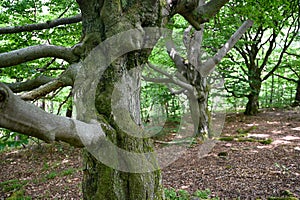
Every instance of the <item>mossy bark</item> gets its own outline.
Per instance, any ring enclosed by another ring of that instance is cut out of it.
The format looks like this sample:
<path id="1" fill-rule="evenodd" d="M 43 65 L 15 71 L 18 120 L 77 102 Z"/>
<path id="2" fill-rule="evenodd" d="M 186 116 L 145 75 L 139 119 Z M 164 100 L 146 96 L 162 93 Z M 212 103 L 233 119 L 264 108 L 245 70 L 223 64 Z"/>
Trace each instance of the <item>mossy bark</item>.
<path id="1" fill-rule="evenodd" d="M 105 130 L 106 135 L 112 143 L 118 147 L 127 151 L 142 153 L 152 151 L 152 143 L 146 138 L 142 138 L 131 136 L 125 133 L 119 125 L 113 112 L 112 101 L 113 92 L 119 82 L 123 80 L 128 87 L 121 92 L 124 94 L 135 91 L 134 95 L 129 95 L 130 100 L 124 98 L 124 104 L 129 112 L 132 119 L 131 123 L 140 124 L 139 90 L 140 86 L 140 76 L 139 67 L 147 61 L 150 49 L 128 53 L 113 61 L 101 77 L 96 92 L 95 106 L 99 120 L 103 119 L 109 128 Z M 132 0 L 77 0 L 81 9 L 83 18 L 83 42 L 76 50 L 77 54 L 81 55 L 83 59 L 95 47 L 107 38 L 131 29 L 140 29 L 151 26 L 161 26 L 161 5 L 159 1 L 148 0 L 144 1 Z M 163 193 L 160 170 L 143 173 L 137 173 L 123 172 L 112 168 L 103 164 L 87 151 L 84 151 L 84 160 L 83 199 L 120 200 L 159 200 L 163 199 Z M 135 84 L 130 84 L 124 77 L 134 69 L 134 75 L 136 79 Z"/>

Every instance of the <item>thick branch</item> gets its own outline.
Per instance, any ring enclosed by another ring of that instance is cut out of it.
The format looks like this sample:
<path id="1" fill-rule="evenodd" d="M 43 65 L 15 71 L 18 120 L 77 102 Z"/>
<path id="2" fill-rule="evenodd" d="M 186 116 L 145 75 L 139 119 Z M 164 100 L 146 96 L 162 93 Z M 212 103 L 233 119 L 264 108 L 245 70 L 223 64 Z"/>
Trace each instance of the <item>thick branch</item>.
<path id="1" fill-rule="evenodd" d="M 215 67 L 223 58 L 231 49 L 242 36 L 246 31 L 246 30 L 252 26 L 253 22 L 254 21 L 248 20 L 243 23 L 243 24 L 231 37 L 225 44 L 222 48 L 218 50 L 218 51 L 214 56 L 214 57 L 209 59 L 204 63 L 203 64 L 200 69 L 200 73 L 205 77 L 211 73 L 214 69 Z"/>
<path id="2" fill-rule="evenodd" d="M 49 57 L 53 57 L 58 58 L 65 60 L 70 63 L 78 62 L 79 58 L 79 57 L 74 54 L 73 53 L 72 48 L 68 48 L 59 46 L 51 45 L 35 45 L 37 46 L 33 46 L 5 53 L 0 54 L 0 68 L 3 68 L 12 66 L 20 64 L 26 62 L 41 58 Z"/>
<path id="3" fill-rule="evenodd" d="M 173 83 L 173 81 L 167 78 L 152 78 L 144 76 L 142 76 L 143 80 L 147 82 L 150 82 L 160 84 L 165 84 L 168 88 L 171 93 L 171 94 L 176 95 L 178 95 L 183 93 L 187 90 L 186 89 L 182 89 L 178 91 L 174 90 L 169 84 L 169 83 Z"/>
<path id="4" fill-rule="evenodd" d="M 62 18 L 51 21 L 48 21 L 44 23 L 35 24 L 23 25 L 25 26 L 8 27 L 0 28 L 0 34 L 8 34 L 24 32 L 28 32 L 36 30 L 40 30 L 52 28 L 57 26 L 71 24 L 80 22 L 82 19 L 81 15 L 77 15 L 69 18 Z"/>
<path id="5" fill-rule="evenodd" d="M 48 113 L 37 107 L 32 104 L 27 103 L 23 101 L 17 96 L 15 96 L 9 88 L 4 84 L 0 82 L 0 126 L 20 133 L 38 138 L 47 142 L 59 141 L 63 141 L 77 147 L 83 147 L 82 139 L 88 139 L 87 137 L 93 138 L 95 139 L 94 135 L 104 136 L 103 131 L 100 126 L 91 124 L 84 123 L 80 121 L 60 116 L 55 115 Z M 85 130 L 87 131 L 81 132 L 77 130 Z M 89 132 L 90 136 L 85 132 Z"/>
<path id="6" fill-rule="evenodd" d="M 200 30 L 201 26 L 199 26 L 203 23 L 208 22 L 210 18 L 211 18 L 230 0 L 211 0 L 207 3 L 203 5 L 199 4 L 199 0 L 178 0 L 175 8 L 172 14 L 176 14 L 177 13 L 183 16 L 196 30 Z"/>
<path id="7" fill-rule="evenodd" d="M 89 124 L 76 120 L 60 116 L 55 115 L 48 113 L 37 107 L 32 104 L 22 101 L 18 96 L 14 95 L 10 89 L 4 84 L 0 82 L 0 126 L 20 133 L 38 138 L 47 142 L 59 141 L 63 141 L 77 147 L 83 147 L 83 141 L 90 143 L 94 140 L 99 140 L 99 137 L 105 136 L 105 135 L 100 125 L 96 124 Z"/>

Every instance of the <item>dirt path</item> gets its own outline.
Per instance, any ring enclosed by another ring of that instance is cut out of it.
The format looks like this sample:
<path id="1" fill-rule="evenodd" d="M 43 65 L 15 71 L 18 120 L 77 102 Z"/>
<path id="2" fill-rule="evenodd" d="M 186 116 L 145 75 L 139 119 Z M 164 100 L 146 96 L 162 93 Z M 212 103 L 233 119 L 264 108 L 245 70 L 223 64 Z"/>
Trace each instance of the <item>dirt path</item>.
<path id="1" fill-rule="evenodd" d="M 198 189 L 202 190 L 208 188 L 212 191 L 212 197 L 217 196 L 223 199 L 253 199 L 257 197 L 264 199 L 271 196 L 281 196 L 289 191 L 296 197 L 300 197 L 300 111 L 294 110 L 286 111 L 276 110 L 261 113 L 254 117 L 246 117 L 241 114 L 231 114 L 226 116 L 226 122 L 222 136 L 237 135 L 246 130 L 248 136 L 257 139 L 261 136 L 272 139 L 272 144 L 263 144 L 256 142 L 219 141 L 208 155 L 204 157 L 198 157 L 201 145 L 190 148 L 185 155 L 163 170 L 164 187 L 172 187 L 176 189 L 185 189 L 192 192 Z M 80 188 L 81 176 L 81 165 L 80 150 L 72 148 L 66 145 L 57 144 L 53 146 L 45 146 L 41 149 L 27 149 L 0 154 L 0 199 L 5 198 L 13 194 L 18 195 L 29 196 L 33 199 L 80 199 L 82 194 Z"/>

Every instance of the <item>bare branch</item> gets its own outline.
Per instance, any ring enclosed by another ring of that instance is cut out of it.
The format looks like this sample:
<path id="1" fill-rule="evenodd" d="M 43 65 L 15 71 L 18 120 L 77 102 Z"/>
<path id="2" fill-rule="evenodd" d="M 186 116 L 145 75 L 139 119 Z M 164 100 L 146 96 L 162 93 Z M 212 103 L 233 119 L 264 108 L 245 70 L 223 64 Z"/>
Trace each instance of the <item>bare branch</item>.
<path id="1" fill-rule="evenodd" d="M 147 82 L 157 83 L 158 84 L 165 84 L 168 88 L 171 93 L 171 94 L 176 95 L 178 95 L 183 93 L 187 90 L 186 89 L 182 89 L 178 91 L 176 91 L 171 87 L 169 83 L 173 83 L 173 81 L 168 78 L 152 78 L 144 76 L 142 76 L 143 80 Z"/>
<path id="2" fill-rule="evenodd" d="M 242 36 L 246 31 L 246 30 L 252 26 L 253 22 L 254 21 L 248 20 L 242 24 L 242 25 L 231 37 L 225 44 L 222 48 L 218 50 L 218 51 L 213 58 L 208 59 L 201 67 L 200 70 L 201 75 L 205 77 L 211 73 L 214 69 L 215 67 L 222 59 L 231 49 Z"/>
<path id="3" fill-rule="evenodd" d="M 0 82 L 0 126 L 20 133 L 38 138 L 43 140 L 47 142 L 59 141 L 63 141 L 77 147 L 83 147 L 85 142 L 91 143 L 95 139 L 99 140 L 99 137 L 104 137 L 105 135 L 100 125 L 101 124 L 90 124 L 86 123 L 76 120 L 60 116 L 55 115 L 48 113 L 37 107 L 32 104 L 22 101 L 18 96 L 14 95 L 10 89 L 4 84 Z"/>
<path id="4" fill-rule="evenodd" d="M 53 91 L 57 90 L 57 89 L 65 86 L 65 83 L 57 79 L 55 79 L 45 84 L 40 87 L 35 89 L 35 90 L 30 91 L 21 95 L 21 99 L 28 101 L 38 99 L 45 96 L 49 93 Z"/>
<path id="5" fill-rule="evenodd" d="M 152 78 L 144 76 L 142 76 L 143 80 L 147 82 L 157 83 L 161 84 L 162 83 L 171 83 L 172 81 L 170 79 L 166 78 Z"/>
<path id="6" fill-rule="evenodd" d="M 271 55 L 273 50 L 275 49 L 276 45 L 276 39 L 278 35 L 278 33 L 275 33 L 275 30 L 273 30 L 272 37 L 268 42 L 269 42 L 269 47 L 263 60 L 263 62 L 259 68 L 260 71 L 262 71 L 266 65 L 270 56 Z"/>
<path id="7" fill-rule="evenodd" d="M 289 81 L 297 83 L 298 81 L 296 79 L 290 78 L 285 77 L 278 74 L 273 74 L 276 76 L 286 80 Z"/>
<path id="8" fill-rule="evenodd" d="M 287 65 L 288 68 L 292 70 L 291 71 L 298 77 L 299 80 L 300 78 L 300 73 L 299 73 L 294 69 L 293 68 L 291 65 Z"/>
<path id="9" fill-rule="evenodd" d="M 76 77 L 78 71 L 81 66 L 81 63 L 77 63 L 70 66 L 59 78 L 55 79 L 54 79 L 39 87 L 29 92 L 25 93 L 21 95 L 21 99 L 28 101 L 30 100 L 34 100 L 45 96 L 51 92 L 56 90 L 62 87 L 71 86 L 73 86 L 75 77 Z"/>
<path id="10" fill-rule="evenodd" d="M 0 56 L 0 68 L 3 68 L 12 66 L 20 64 L 26 62 L 41 58 L 49 57 L 53 57 L 58 58 L 65 60 L 70 63 L 73 63 L 79 61 L 79 57 L 74 54 L 72 48 L 68 48 L 59 46 L 51 45 L 35 45 L 37 46 L 33 46 L 5 53 L 1 53 Z"/>
<path id="11" fill-rule="evenodd" d="M 54 80 L 54 78 L 42 75 L 32 80 L 28 80 L 24 82 L 21 82 L 11 83 L 5 84 L 15 93 L 17 93 L 25 91 L 29 91 L 34 89 L 40 87 L 40 86 L 50 82 Z"/>
<path id="12" fill-rule="evenodd" d="M 152 69 L 165 76 L 173 83 L 193 93 L 194 91 L 194 87 L 188 83 L 186 82 L 184 82 L 180 80 L 174 79 L 174 76 L 160 69 L 149 63 L 148 64 L 147 66 Z"/>
<path id="13" fill-rule="evenodd" d="M 263 78 L 261 79 L 264 81 L 268 79 L 278 68 L 282 62 L 285 52 L 286 52 L 294 40 L 297 36 L 300 29 L 300 17 L 298 16 L 297 15 L 297 20 L 294 20 L 292 24 L 289 28 L 285 38 L 284 41 L 284 45 L 282 49 L 276 64 L 268 74 Z"/>
<path id="14" fill-rule="evenodd" d="M 23 25 L 25 26 L 8 27 L 0 28 L 0 34 L 8 34 L 24 32 L 28 32 L 32 31 L 37 30 L 49 29 L 57 26 L 71 24 L 80 22 L 82 19 L 81 15 L 77 15 L 69 18 L 62 18 L 51 21 L 48 21 L 44 23 L 35 24 Z"/>
<path id="15" fill-rule="evenodd" d="M 209 19 L 216 15 L 216 13 L 230 0 L 210 0 L 210 1 L 203 5 L 200 4 L 199 0 L 179 0 L 175 1 L 171 1 L 173 2 L 177 2 L 177 3 L 171 14 L 175 14 L 177 13 L 183 16 L 196 30 L 200 30 L 201 26 L 200 27 L 201 24 L 209 21 Z"/>
<path id="16" fill-rule="evenodd" d="M 166 85 L 171 93 L 171 94 L 176 95 L 178 95 L 186 92 L 188 90 L 184 89 L 178 90 L 177 91 L 172 88 L 169 84 L 166 84 Z"/>
<path id="17" fill-rule="evenodd" d="M 286 54 L 297 57 L 298 58 L 300 58 L 300 54 L 293 53 L 287 52 L 285 52 Z"/>

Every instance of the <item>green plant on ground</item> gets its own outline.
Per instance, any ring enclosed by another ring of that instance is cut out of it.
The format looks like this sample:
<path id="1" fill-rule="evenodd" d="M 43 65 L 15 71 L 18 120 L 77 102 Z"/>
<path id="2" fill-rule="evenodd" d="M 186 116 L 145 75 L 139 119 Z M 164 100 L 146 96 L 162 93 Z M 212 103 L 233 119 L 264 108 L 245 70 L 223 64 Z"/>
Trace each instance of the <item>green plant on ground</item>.
<path id="1" fill-rule="evenodd" d="M 46 179 L 54 179 L 57 175 L 57 173 L 55 172 L 50 172 L 50 173 L 46 175 Z"/>
<path id="2" fill-rule="evenodd" d="M 17 191 L 21 189 L 22 187 L 28 183 L 28 180 L 23 180 L 14 179 L 6 181 L 0 183 L 0 189 L 1 187 L 0 191 L 3 190 L 4 192 Z"/>
<path id="3" fill-rule="evenodd" d="M 72 174 L 76 172 L 76 169 L 72 168 L 68 168 L 70 169 L 67 169 L 61 172 L 62 177 L 63 176 L 67 176 Z"/>
<path id="4" fill-rule="evenodd" d="M 264 139 L 258 139 L 246 137 L 243 136 L 245 135 L 240 136 L 242 135 L 237 135 L 235 136 L 226 136 L 218 138 L 218 140 L 223 141 L 229 141 L 246 142 L 256 142 L 266 145 L 270 144 L 274 141 L 270 138 Z"/>
<path id="5" fill-rule="evenodd" d="M 286 166 L 282 164 L 276 163 L 275 162 L 275 167 L 277 167 L 280 171 L 280 172 L 284 174 L 289 173 L 289 168 Z M 286 194 L 282 194 L 286 196 L 288 195 Z"/>
<path id="6" fill-rule="evenodd" d="M 49 169 L 49 164 L 46 162 L 44 162 L 42 170 L 45 171 Z"/>
<path id="7" fill-rule="evenodd" d="M 194 196 L 199 198 L 202 199 L 209 199 L 210 194 L 211 196 L 211 191 L 208 189 L 204 190 L 200 191 L 202 190 L 197 190 L 194 194 Z"/>
<path id="8" fill-rule="evenodd" d="M 23 189 L 19 190 L 15 192 L 9 197 L 8 196 L 7 200 L 31 200 L 32 198 L 28 196 L 25 196 L 25 191 L 26 190 Z"/>
<path id="9" fill-rule="evenodd" d="M 244 129 L 241 128 L 236 131 L 241 135 L 245 135 L 246 137 L 248 133 L 252 131 L 257 129 L 257 126 L 251 126 L 251 127 Z"/>
<path id="10" fill-rule="evenodd" d="M 218 197 L 210 198 L 211 194 L 211 192 L 209 189 L 203 190 L 198 190 L 191 195 L 188 191 L 184 190 L 181 189 L 176 191 L 174 188 L 167 188 L 169 189 L 165 189 L 165 196 L 166 200 L 192 200 L 196 199 L 198 200 L 205 199 L 216 200 L 220 199 Z"/>
<path id="11" fill-rule="evenodd" d="M 294 197 L 268 197 L 268 200 L 300 200 L 298 198 Z"/>

